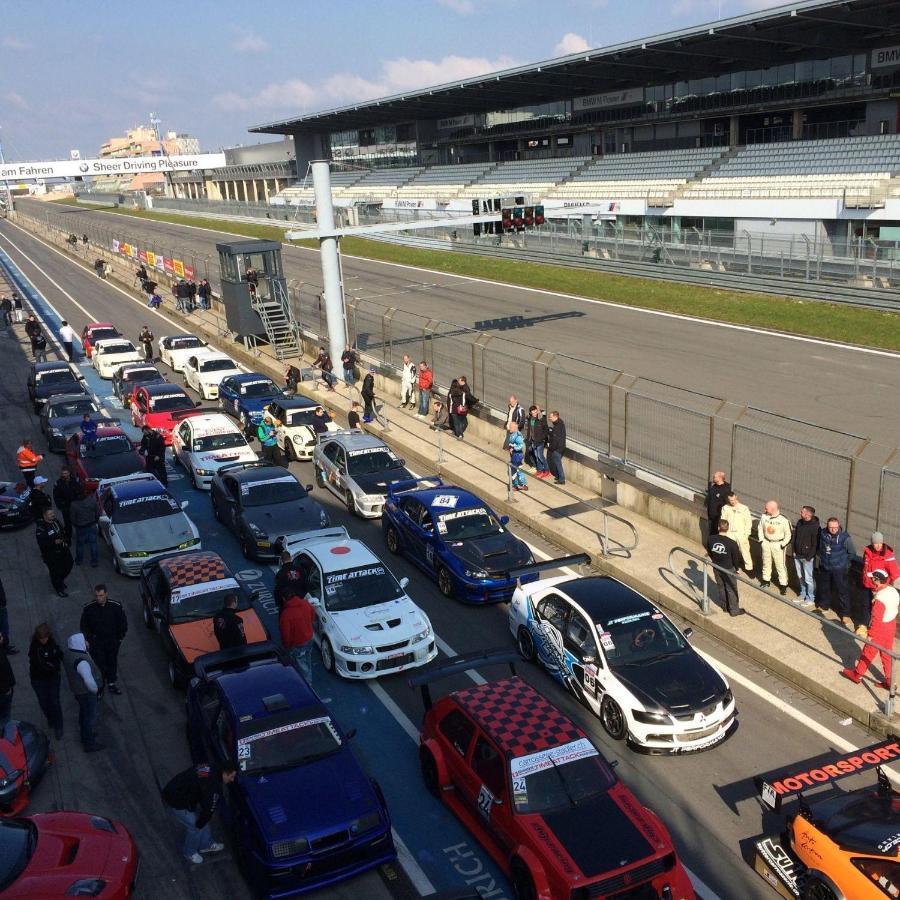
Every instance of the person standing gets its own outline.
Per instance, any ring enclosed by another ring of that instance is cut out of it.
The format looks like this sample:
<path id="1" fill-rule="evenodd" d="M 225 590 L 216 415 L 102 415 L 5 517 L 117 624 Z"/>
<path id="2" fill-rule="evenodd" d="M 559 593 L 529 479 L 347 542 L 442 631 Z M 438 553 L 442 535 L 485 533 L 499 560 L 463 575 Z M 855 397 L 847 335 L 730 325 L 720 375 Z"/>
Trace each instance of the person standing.
<path id="1" fill-rule="evenodd" d="M 0 580 L 0 634 L 4 639 L 7 655 L 14 655 L 19 652 L 11 642 L 10 633 L 8 608 L 6 595 L 2 580 Z"/>
<path id="2" fill-rule="evenodd" d="M 856 554 L 854 545 L 849 533 L 842 529 L 840 522 L 836 517 L 829 517 L 825 529 L 820 529 L 819 546 L 819 563 L 822 574 L 819 609 L 823 613 L 832 608 L 833 594 L 837 593 L 837 607 L 834 611 L 844 626 L 854 631 L 854 624 L 849 615 L 849 593 L 848 572 L 851 561 Z"/>
<path id="3" fill-rule="evenodd" d="M 814 566 L 819 547 L 820 523 L 816 516 L 814 507 L 806 505 L 800 508 L 800 517 L 795 525 L 792 542 L 794 565 L 799 584 L 799 593 L 798 602 L 807 608 L 815 605 L 816 591 Z"/>
<path id="4" fill-rule="evenodd" d="M 32 341 L 32 347 L 35 362 L 40 363 L 47 361 L 47 342 L 46 338 L 42 332 L 39 332 Z"/>
<path id="5" fill-rule="evenodd" d="M 192 864 L 201 864 L 203 859 L 201 854 L 221 852 L 224 848 L 224 844 L 214 841 L 211 829 L 211 819 L 227 785 L 232 783 L 237 775 L 236 765 L 226 762 L 221 769 L 202 763 L 190 767 L 172 778 L 162 790 L 163 799 L 172 816 L 186 828 L 182 849 L 183 856 Z"/>
<path id="6" fill-rule="evenodd" d="M 767 589 L 770 585 L 773 565 L 775 570 L 780 594 L 785 597 L 788 583 L 786 564 L 786 548 L 790 544 L 792 535 L 790 521 L 780 513 L 778 502 L 772 500 L 765 503 L 764 513 L 760 517 L 757 528 L 757 537 L 761 545 L 762 557 L 761 586 Z"/>
<path id="7" fill-rule="evenodd" d="M 283 608 L 288 598 L 296 594 L 303 595 L 306 589 L 306 579 L 302 569 L 294 563 L 292 556 L 288 551 L 283 551 L 280 558 L 281 564 L 275 576 L 273 593 L 279 613 Z"/>
<path id="8" fill-rule="evenodd" d="M 32 444 L 31 440 L 26 438 L 22 440 L 22 444 L 17 451 L 17 465 L 20 473 L 24 481 L 29 488 L 33 487 L 37 465 L 43 460 L 43 456 L 34 452 L 32 448 Z"/>
<path id="9" fill-rule="evenodd" d="M 862 574 L 862 585 L 864 589 L 864 623 L 869 623 L 871 616 L 872 602 L 874 591 L 874 584 L 871 579 L 871 573 L 879 569 L 885 571 L 888 575 L 888 583 L 894 585 L 900 577 L 900 570 L 892 547 L 885 543 L 883 533 L 876 531 L 871 534 L 871 543 L 864 548 Z M 855 631 L 857 635 L 865 637 L 867 632 L 866 624 L 860 624 Z"/>
<path id="10" fill-rule="evenodd" d="M 207 278 L 203 278 L 197 287 L 197 295 L 199 299 L 199 308 L 202 310 L 209 310 L 211 307 L 212 291 L 210 283 Z"/>
<path id="11" fill-rule="evenodd" d="M 60 475 L 53 488 L 53 500 L 62 517 L 67 542 L 71 545 L 73 530 L 70 516 L 72 503 L 78 498 L 79 483 L 71 475 L 71 471 L 68 466 L 63 466 L 60 471 Z"/>
<path id="12" fill-rule="evenodd" d="M 36 538 L 42 559 L 47 567 L 52 586 L 59 597 L 68 597 L 65 580 L 71 571 L 73 564 L 72 556 L 62 527 L 56 519 L 54 509 L 46 509 L 41 520 L 36 525 Z"/>
<path id="13" fill-rule="evenodd" d="M 42 518 L 44 510 L 52 507 L 52 501 L 45 491 L 45 486 L 49 481 L 46 477 L 40 475 L 36 476 L 34 486 L 29 495 L 28 504 L 32 517 L 32 521 L 38 521 Z"/>
<path id="14" fill-rule="evenodd" d="M 508 402 L 508 407 L 506 417 L 506 432 L 503 446 L 504 450 L 508 445 L 510 433 L 509 424 L 513 422 L 517 425 L 520 432 L 524 431 L 526 420 L 526 416 L 524 408 L 519 404 L 515 395 L 510 395 Z"/>
<path id="15" fill-rule="evenodd" d="M 447 396 L 447 405 L 449 413 L 451 428 L 457 439 L 462 440 L 467 423 L 466 421 L 467 409 L 465 405 L 465 394 L 460 384 L 458 379 L 453 379 L 449 388 Z"/>
<path id="16" fill-rule="evenodd" d="M 549 415 L 549 435 L 548 446 L 550 466 L 555 478 L 555 484 L 565 485 L 565 474 L 563 464 L 563 457 L 566 450 L 566 427 L 564 421 L 560 418 L 559 411 L 552 411 Z"/>
<path id="17" fill-rule="evenodd" d="M 257 427 L 257 437 L 261 446 L 261 457 L 274 466 L 279 464 L 278 453 L 279 451 L 277 433 L 273 417 L 270 413 L 266 413 Z"/>
<path id="18" fill-rule="evenodd" d="M 415 388 L 417 384 L 418 376 L 417 368 L 408 355 L 404 354 L 401 369 L 400 404 L 399 408 L 404 409 L 408 407 L 412 409 L 415 405 Z"/>
<path id="19" fill-rule="evenodd" d="M 333 364 L 330 355 L 324 347 L 320 347 L 317 357 L 313 364 L 314 367 L 319 369 L 321 373 L 320 379 L 330 391 L 334 391 L 334 376 L 331 374 L 333 370 Z"/>
<path id="20" fill-rule="evenodd" d="M 106 748 L 97 738 L 96 729 L 99 705 L 104 685 L 102 672 L 88 653 L 88 644 L 83 634 L 78 633 L 69 636 L 63 658 L 63 664 L 69 685 L 79 707 L 79 723 L 81 743 L 85 752 L 96 752 Z"/>
<path id="21" fill-rule="evenodd" d="M 35 628 L 28 651 L 30 683 L 47 722 L 48 728 L 52 729 L 57 740 L 63 739 L 64 723 L 60 701 L 61 668 L 63 660 L 63 652 L 55 640 L 47 623 L 41 623 Z"/>
<path id="22" fill-rule="evenodd" d="M 328 425 L 331 423 L 332 419 L 322 406 L 317 406 L 314 410 L 311 425 L 317 440 L 319 435 L 324 434 L 328 432 Z"/>
<path id="23" fill-rule="evenodd" d="M 91 655 L 99 668 L 111 693 L 118 695 L 122 693 L 117 684 L 117 670 L 119 649 L 127 633 L 127 620 L 124 610 L 119 602 L 109 598 L 106 585 L 101 583 L 94 587 L 94 599 L 83 607 L 80 622 L 80 630 L 87 640 Z"/>
<path id="24" fill-rule="evenodd" d="M 165 438 L 157 431 L 146 424 L 142 426 L 142 437 L 139 447 L 139 453 L 144 456 L 146 471 L 154 475 L 164 486 L 168 486 L 168 479 L 165 454 L 166 454 Z"/>
<path id="25" fill-rule="evenodd" d="M 312 685 L 312 671 L 311 656 L 316 612 L 307 598 L 295 593 L 288 597 L 279 616 L 279 628 L 283 646 L 289 653 L 296 667 L 308 684 Z"/>
<path id="26" fill-rule="evenodd" d="M 713 474 L 712 480 L 708 484 L 705 501 L 708 521 L 709 533 L 713 535 L 718 533 L 717 528 L 721 511 L 727 502 L 727 498 L 731 491 L 731 485 L 726 479 L 725 472 L 718 471 Z"/>
<path id="27" fill-rule="evenodd" d="M 429 400 L 433 384 L 433 374 L 426 361 L 422 360 L 419 364 L 418 378 L 419 402 L 417 417 L 426 418 L 429 410 Z"/>
<path id="28" fill-rule="evenodd" d="M 23 304 L 20 295 L 14 291 L 12 300 L 15 319 L 15 322 L 21 324 L 23 320 Z"/>
<path id="29" fill-rule="evenodd" d="M 7 326 L 11 326 L 13 321 L 12 312 L 13 307 L 12 302 L 9 297 L 3 297 L 0 301 L 0 309 L 2 309 L 4 320 L 4 324 Z"/>
<path id="30" fill-rule="evenodd" d="M 154 358 L 154 354 L 153 347 L 154 335 L 147 325 L 144 325 L 139 335 L 139 343 L 143 346 L 145 361 L 152 364 Z"/>
<path id="31" fill-rule="evenodd" d="M 34 353 L 34 340 L 41 332 L 41 327 L 34 314 L 32 312 L 25 321 L 25 327 L 24 329 L 26 337 L 28 337 L 32 345 L 32 350 Z"/>
<path id="32" fill-rule="evenodd" d="M 740 608 L 736 572 L 742 564 L 742 557 L 738 544 L 728 534 L 730 529 L 727 521 L 720 520 L 717 527 L 717 533 L 708 537 L 706 543 L 707 553 L 716 567 L 713 571 L 718 590 L 720 602 L 724 610 L 734 617 L 742 615 L 746 612 Z"/>
<path id="33" fill-rule="evenodd" d="M 4 731 L 11 717 L 11 710 L 16 679 L 8 659 L 6 638 L 0 632 L 0 734 Z"/>
<path id="34" fill-rule="evenodd" d="M 247 645 L 243 620 L 237 611 L 238 599 L 235 594 L 227 594 L 223 600 L 223 606 L 215 615 L 213 619 L 214 634 L 219 644 L 220 649 L 224 650 Z"/>
<path id="35" fill-rule="evenodd" d="M 728 537 L 736 543 L 741 552 L 743 568 L 747 575 L 753 577 L 753 563 L 750 546 L 750 536 L 752 529 L 752 515 L 749 507 L 739 501 L 738 495 L 732 491 L 727 498 L 727 502 L 720 512 L 720 521 L 725 521 L 729 524 Z"/>
<path id="36" fill-rule="evenodd" d="M 509 460 L 510 482 L 515 491 L 528 491 L 525 474 L 521 469 L 524 458 L 524 439 L 515 421 L 510 421 L 507 426 L 508 432 L 507 448 L 509 453 Z"/>
<path id="37" fill-rule="evenodd" d="M 361 393 L 364 403 L 364 413 L 362 421 L 368 424 L 375 420 L 375 412 L 374 408 L 375 398 L 375 380 L 374 376 L 375 370 L 375 366 L 370 366 L 362 384 Z"/>
<path id="38" fill-rule="evenodd" d="M 83 487 L 79 486 L 76 499 L 71 504 L 69 514 L 75 533 L 75 565 L 82 565 L 85 544 L 89 547 L 90 565 L 95 568 L 98 566 L 98 549 L 97 534 L 99 518 L 99 511 L 95 494 L 86 492 Z"/>
<path id="39" fill-rule="evenodd" d="M 542 479 L 550 478 L 550 473 L 546 457 L 546 448 L 548 437 L 548 429 L 546 417 L 538 405 L 533 405 L 529 409 L 525 426 L 526 460 L 531 459 L 536 469 L 536 477 Z"/>
<path id="40" fill-rule="evenodd" d="M 187 282 L 188 292 L 188 299 L 191 312 L 196 306 L 196 299 L 198 290 L 196 282 L 192 278 Z"/>
<path id="41" fill-rule="evenodd" d="M 59 336 L 68 360 L 70 363 L 75 361 L 74 352 L 74 343 L 77 338 L 76 332 L 71 327 L 66 320 L 62 320 L 59 335 Z"/>
<path id="42" fill-rule="evenodd" d="M 173 289 L 178 311 L 186 314 L 190 314 L 190 302 L 189 289 L 185 280 L 181 277 Z"/>
<path id="43" fill-rule="evenodd" d="M 877 654 L 879 654 L 884 678 L 876 685 L 886 691 L 891 691 L 892 659 L 889 651 L 893 651 L 900 594 L 895 587 L 888 585 L 889 574 L 884 570 L 876 569 L 870 575 L 874 591 L 871 620 L 868 629 L 868 638 L 873 644 L 866 644 L 862 649 L 860 657 L 853 669 L 845 668 L 840 671 L 842 676 L 858 684 Z"/>
<path id="44" fill-rule="evenodd" d="M 348 414 L 348 429 L 360 429 L 361 418 L 360 411 L 361 407 L 358 401 L 352 401 L 350 410 Z"/>
<path id="45" fill-rule="evenodd" d="M 341 356 L 341 360 L 343 372 L 343 379 L 346 385 L 351 387 L 355 382 L 355 370 L 357 363 L 357 357 L 356 353 L 348 342 Z"/>

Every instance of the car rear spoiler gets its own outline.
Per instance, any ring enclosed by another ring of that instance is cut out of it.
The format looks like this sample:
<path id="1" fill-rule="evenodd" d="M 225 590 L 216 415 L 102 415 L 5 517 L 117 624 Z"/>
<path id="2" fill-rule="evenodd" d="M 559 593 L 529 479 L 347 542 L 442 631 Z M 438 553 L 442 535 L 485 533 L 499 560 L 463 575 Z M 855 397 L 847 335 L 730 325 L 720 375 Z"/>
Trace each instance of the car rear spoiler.
<path id="1" fill-rule="evenodd" d="M 389 484 L 388 489 L 388 494 L 394 494 L 413 490 L 420 484 L 427 483 L 433 487 L 440 487 L 444 486 L 443 480 L 437 475 L 429 475 L 416 478 L 400 480 Z"/>
<path id="2" fill-rule="evenodd" d="M 590 554 L 582 553 L 547 560 L 511 569 L 507 573 L 507 578 L 514 578 L 518 581 L 524 575 L 557 569 L 566 566 L 589 566 L 591 562 Z"/>
<path id="3" fill-rule="evenodd" d="M 105 479 L 101 479 L 98 483 L 97 489 L 98 491 L 106 487 L 123 484 L 154 481 L 159 483 L 157 477 L 147 472 L 139 472 L 123 476 L 113 477 Z M 160 487 L 163 487 L 160 482 Z"/>
<path id="4" fill-rule="evenodd" d="M 879 786 L 891 790 L 888 777 L 881 768 L 885 764 L 900 760 L 900 739 L 892 733 L 883 741 L 846 754 L 815 758 L 811 764 L 799 764 L 797 769 L 786 774 L 776 772 L 754 777 L 756 791 L 764 805 L 776 812 L 780 811 L 784 799 L 803 792 L 807 788 L 813 788 L 876 767 L 879 773 Z"/>
<path id="5" fill-rule="evenodd" d="M 305 543 L 327 540 L 351 540 L 350 536 L 346 528 L 341 525 L 322 529 L 293 532 L 277 537 L 275 543 L 280 545 L 283 551 L 287 551 L 294 555 Z"/>
<path id="6" fill-rule="evenodd" d="M 227 464 L 218 468 L 217 474 L 232 471 L 245 470 L 255 468 L 281 468 L 266 460 L 255 460 L 232 463 Z"/>
<path id="7" fill-rule="evenodd" d="M 211 410 L 199 408 L 195 406 L 195 408 L 179 410 L 175 410 L 170 413 L 170 418 L 174 421 L 180 421 L 189 417 L 209 414 Z"/>
<path id="8" fill-rule="evenodd" d="M 241 646 L 204 654 L 198 657 L 194 663 L 194 674 L 203 681 L 235 670 L 245 669 L 254 665 L 267 664 L 275 661 L 286 662 L 284 651 L 271 641 L 261 641 Z"/>
<path id="9" fill-rule="evenodd" d="M 427 711 L 433 705 L 429 687 L 431 683 L 481 666 L 494 665 L 509 665 L 512 676 L 516 674 L 515 663 L 521 658 L 517 652 L 504 649 L 489 649 L 451 657 L 445 662 L 410 678 L 408 683 L 411 688 L 420 687 L 424 706 Z"/>

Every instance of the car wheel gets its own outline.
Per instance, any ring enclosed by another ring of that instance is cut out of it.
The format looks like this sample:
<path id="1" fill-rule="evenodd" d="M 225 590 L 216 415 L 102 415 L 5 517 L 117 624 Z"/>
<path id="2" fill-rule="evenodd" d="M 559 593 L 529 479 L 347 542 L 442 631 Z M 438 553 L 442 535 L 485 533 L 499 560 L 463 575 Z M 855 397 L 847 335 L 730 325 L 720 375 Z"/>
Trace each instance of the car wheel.
<path id="1" fill-rule="evenodd" d="M 390 552 L 395 555 L 400 555 L 400 545 L 398 533 L 394 527 L 390 526 L 387 530 L 386 535 L 386 540 L 387 546 Z"/>
<path id="2" fill-rule="evenodd" d="M 520 859 L 514 859 L 511 869 L 511 878 L 513 886 L 513 892 L 516 900 L 537 900 L 537 894 L 533 879 L 527 866 Z"/>
<path id="3" fill-rule="evenodd" d="M 241 549 L 243 556 L 249 560 L 253 559 L 254 549 L 248 538 L 245 535 L 241 540 Z"/>
<path id="4" fill-rule="evenodd" d="M 619 704 L 608 695 L 603 698 L 600 710 L 600 714 L 601 722 L 604 728 L 611 737 L 616 740 L 622 740 L 626 737 L 627 731 L 627 726 L 624 714 Z"/>
<path id="5" fill-rule="evenodd" d="M 283 448 L 284 456 L 287 462 L 290 462 L 294 460 L 300 460 L 296 453 L 292 445 L 292 441 L 286 440 Z"/>
<path id="6" fill-rule="evenodd" d="M 199 486 L 193 467 L 189 465 L 188 469 L 190 480 L 193 487 L 194 488 L 199 490 Z"/>
<path id="7" fill-rule="evenodd" d="M 438 580 L 437 578 L 438 587 L 443 596 L 449 598 L 453 598 L 455 593 L 452 578 L 447 567 L 441 566 L 438 571 Z"/>
<path id="8" fill-rule="evenodd" d="M 215 497 L 214 493 L 211 492 L 211 504 L 212 510 L 215 520 L 221 522 L 221 517 L 219 507 Z"/>
<path id="9" fill-rule="evenodd" d="M 155 621 L 150 613 L 146 603 L 142 603 L 142 614 L 144 623 L 146 628 L 151 631 L 155 630 Z"/>
<path id="10" fill-rule="evenodd" d="M 526 626 L 520 626 L 517 633 L 517 645 L 518 651 L 524 660 L 531 662 L 535 661 L 536 655 L 534 641 L 532 635 Z"/>
<path id="11" fill-rule="evenodd" d="M 184 688 L 184 679 L 179 671 L 173 658 L 168 661 L 168 674 L 170 682 L 176 690 L 180 690 Z"/>
<path id="12" fill-rule="evenodd" d="M 832 889 L 824 882 L 819 878 L 815 876 L 809 876 L 805 882 L 802 895 L 802 900 L 838 900 Z"/>
<path id="13" fill-rule="evenodd" d="M 348 512 L 352 515 L 356 515 L 357 513 L 356 507 L 352 492 L 348 489 L 345 495 L 345 504 Z"/>
<path id="14" fill-rule="evenodd" d="M 424 784 L 428 792 L 434 797 L 439 798 L 441 794 L 441 785 L 439 779 L 437 764 L 431 751 L 424 747 L 419 752 L 420 768 Z"/>
<path id="15" fill-rule="evenodd" d="M 112 557 L 112 563 L 114 571 L 118 574 L 123 575 L 122 570 L 118 555 L 113 550 Z"/>
<path id="16" fill-rule="evenodd" d="M 333 673 L 335 669 L 335 664 L 333 648 L 328 638 L 323 637 L 320 646 L 320 652 L 323 666 L 328 672 Z"/>

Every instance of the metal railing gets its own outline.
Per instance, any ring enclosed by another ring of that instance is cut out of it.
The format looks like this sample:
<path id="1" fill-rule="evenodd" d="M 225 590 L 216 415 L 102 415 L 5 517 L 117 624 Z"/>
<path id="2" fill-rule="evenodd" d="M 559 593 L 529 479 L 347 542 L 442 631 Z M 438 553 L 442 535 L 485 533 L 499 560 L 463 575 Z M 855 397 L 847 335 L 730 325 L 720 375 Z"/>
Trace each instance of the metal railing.
<path id="1" fill-rule="evenodd" d="M 739 587 L 749 587 L 763 596 L 813 620 L 817 625 L 832 629 L 831 633 L 844 638 L 850 638 L 861 646 L 869 646 L 888 655 L 892 661 L 892 672 L 896 670 L 896 664 L 900 654 L 896 653 L 893 648 L 886 648 L 849 630 L 843 625 L 828 619 L 818 613 L 809 611 L 788 600 L 776 595 L 747 579 L 739 576 L 734 570 L 729 570 L 715 564 L 707 557 L 680 546 L 675 546 L 669 551 L 666 571 L 689 587 L 692 596 L 697 601 L 702 615 L 709 615 L 711 611 L 711 601 L 709 593 L 709 574 L 711 570 L 735 577 Z M 698 587 L 694 580 L 677 570 L 674 559 L 678 553 L 702 565 L 702 587 Z M 884 707 L 884 712 L 887 717 L 893 716 L 896 690 L 896 685 L 892 682 Z"/>

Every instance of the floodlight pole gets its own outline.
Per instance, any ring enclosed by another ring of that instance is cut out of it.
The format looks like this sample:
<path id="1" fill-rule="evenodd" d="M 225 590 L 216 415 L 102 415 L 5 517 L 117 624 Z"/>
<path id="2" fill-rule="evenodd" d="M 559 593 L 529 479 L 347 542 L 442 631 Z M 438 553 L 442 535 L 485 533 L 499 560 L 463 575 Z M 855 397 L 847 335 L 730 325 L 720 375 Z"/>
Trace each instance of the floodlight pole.
<path id="1" fill-rule="evenodd" d="M 338 251 L 338 238 L 333 236 L 319 238 L 329 347 L 332 363 L 339 359 L 346 345 L 346 330 L 343 292 Z M 330 162 L 325 160 L 311 162 L 312 175 L 316 206 L 316 221 L 318 229 L 325 231 L 334 231 L 335 226 L 330 177 Z"/>

